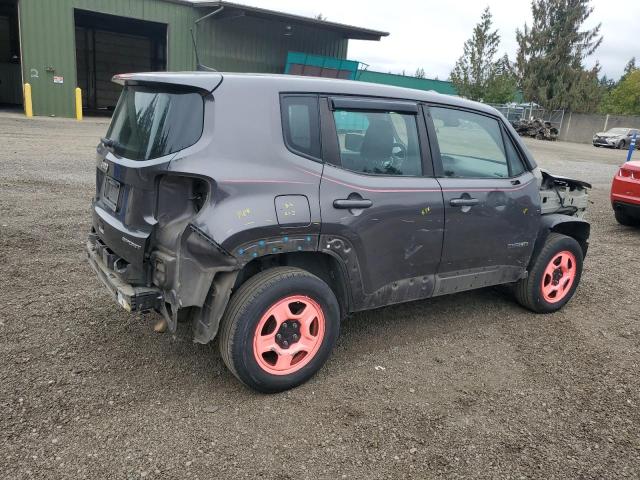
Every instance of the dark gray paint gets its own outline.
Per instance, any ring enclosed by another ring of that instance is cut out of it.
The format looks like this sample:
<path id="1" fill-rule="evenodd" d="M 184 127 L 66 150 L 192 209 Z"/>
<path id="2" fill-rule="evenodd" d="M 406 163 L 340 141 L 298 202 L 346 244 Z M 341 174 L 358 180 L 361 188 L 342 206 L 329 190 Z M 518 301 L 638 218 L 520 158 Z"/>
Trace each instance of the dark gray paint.
<path id="1" fill-rule="evenodd" d="M 203 136 L 195 145 L 168 157 L 147 161 L 133 161 L 117 158 L 102 147 L 97 148 L 97 192 L 94 208 L 94 227 L 98 235 L 115 253 L 128 261 L 135 281 L 160 290 L 169 307 L 165 314 L 174 328 L 179 309 L 190 306 L 198 307 L 194 323 L 197 341 L 205 343 L 214 337 L 232 285 L 242 268 L 257 259 L 296 252 L 324 254 L 337 260 L 347 291 L 348 310 L 352 311 L 515 280 L 524 275 L 542 226 L 538 186 L 531 170 L 518 177 L 519 186 L 511 179 L 458 180 L 433 177 L 430 172 L 439 171 L 439 155 L 433 136 L 426 137 L 430 120 L 422 115 L 422 105 L 447 105 L 481 112 L 499 119 L 510 133 L 529 170 L 536 164 L 511 127 L 498 112 L 489 106 L 434 93 L 366 83 L 304 77 L 207 73 L 156 73 L 129 75 L 122 81 L 188 85 L 211 93 L 206 98 Z M 358 95 L 358 102 L 374 99 L 373 108 L 383 100 L 410 106 L 419 121 L 424 177 L 374 176 L 347 171 L 339 166 L 334 128 L 326 112 L 332 97 L 346 98 Z M 285 147 L 281 125 L 280 96 L 284 93 L 319 94 L 322 113 L 323 162 L 299 156 Z M 202 178 L 210 184 L 210 194 L 199 213 L 186 208 L 189 182 L 161 180 L 166 174 Z M 100 196 L 106 164 L 108 174 L 122 183 L 120 210 L 111 213 Z M 342 200 L 368 200 L 369 208 L 336 208 Z M 452 206 L 450 201 L 465 197 L 478 199 L 474 206 Z M 172 201 L 167 205 L 156 198 L 158 189 L 165 189 Z M 285 216 L 286 204 L 293 203 L 296 216 Z M 141 242 L 144 247 L 136 248 L 130 242 Z"/>

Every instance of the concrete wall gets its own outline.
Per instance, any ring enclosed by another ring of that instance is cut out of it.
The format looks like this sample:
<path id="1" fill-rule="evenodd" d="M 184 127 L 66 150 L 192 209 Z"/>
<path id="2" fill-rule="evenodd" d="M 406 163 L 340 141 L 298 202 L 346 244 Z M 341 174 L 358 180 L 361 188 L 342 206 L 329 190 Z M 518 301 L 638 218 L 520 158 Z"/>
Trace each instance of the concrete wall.
<path id="1" fill-rule="evenodd" d="M 604 131 L 616 127 L 640 128 L 640 116 L 607 115 L 597 114 L 581 114 L 569 112 L 565 114 L 564 120 L 559 135 L 559 140 L 580 143 L 591 143 L 594 133 Z"/>

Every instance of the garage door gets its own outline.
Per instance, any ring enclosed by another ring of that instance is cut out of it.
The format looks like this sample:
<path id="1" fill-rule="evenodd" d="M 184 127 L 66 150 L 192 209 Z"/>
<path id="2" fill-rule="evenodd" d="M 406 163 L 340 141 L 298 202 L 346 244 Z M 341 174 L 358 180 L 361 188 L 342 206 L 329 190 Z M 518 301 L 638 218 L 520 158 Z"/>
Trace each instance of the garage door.
<path id="1" fill-rule="evenodd" d="M 107 15 L 89 14 L 76 11 L 76 45 L 77 81 L 83 92 L 83 104 L 90 110 L 111 110 L 115 107 L 121 90 L 120 86 L 111 82 L 112 76 L 122 73 L 165 70 L 165 62 L 166 26 L 142 21 Z M 132 34 L 127 32 L 137 32 Z"/>

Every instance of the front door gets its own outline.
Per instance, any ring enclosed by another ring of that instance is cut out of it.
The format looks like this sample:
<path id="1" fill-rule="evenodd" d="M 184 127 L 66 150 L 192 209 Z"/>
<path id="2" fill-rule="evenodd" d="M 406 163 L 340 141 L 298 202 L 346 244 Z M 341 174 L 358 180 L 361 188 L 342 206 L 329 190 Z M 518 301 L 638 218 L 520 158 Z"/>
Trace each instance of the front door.
<path id="1" fill-rule="evenodd" d="M 527 170 L 521 156 L 499 119 L 473 111 L 441 107 L 429 107 L 426 119 L 437 141 L 434 147 L 437 176 L 442 187 L 445 212 L 445 230 L 441 264 L 438 270 L 435 295 L 443 294 L 515 281 L 523 276 L 533 248 L 539 222 L 539 189 L 533 174 Z"/>
<path id="2" fill-rule="evenodd" d="M 325 162 L 320 188 L 322 224 L 321 248 L 341 257 L 347 266 L 355 310 L 431 296 L 433 290 L 435 273 L 439 264 L 442 245 L 443 208 L 441 188 L 433 175 L 431 158 L 427 146 L 424 119 L 415 103 L 377 100 L 333 98 L 322 101 L 323 146 Z"/>

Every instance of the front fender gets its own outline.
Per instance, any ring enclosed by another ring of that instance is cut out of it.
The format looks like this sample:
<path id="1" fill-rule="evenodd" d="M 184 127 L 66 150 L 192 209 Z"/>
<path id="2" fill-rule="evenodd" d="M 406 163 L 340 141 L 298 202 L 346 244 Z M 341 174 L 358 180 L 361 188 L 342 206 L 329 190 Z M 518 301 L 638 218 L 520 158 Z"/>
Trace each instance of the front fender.
<path id="1" fill-rule="evenodd" d="M 590 231 L 590 224 L 585 220 L 568 215 L 562 214 L 550 214 L 541 216 L 541 222 L 532 259 L 536 257 L 537 253 L 541 250 L 549 234 L 552 232 L 560 233 L 573 238 L 580 244 L 585 258 L 588 250 Z"/>

